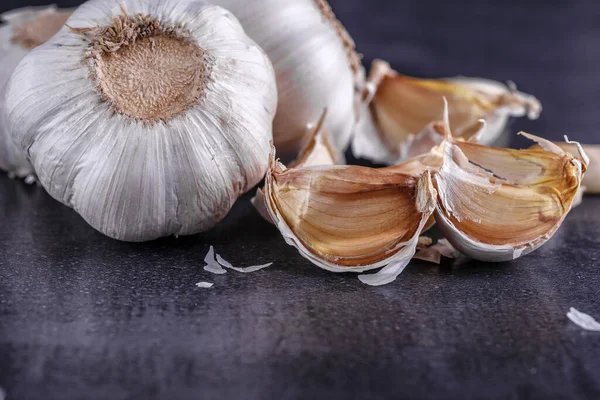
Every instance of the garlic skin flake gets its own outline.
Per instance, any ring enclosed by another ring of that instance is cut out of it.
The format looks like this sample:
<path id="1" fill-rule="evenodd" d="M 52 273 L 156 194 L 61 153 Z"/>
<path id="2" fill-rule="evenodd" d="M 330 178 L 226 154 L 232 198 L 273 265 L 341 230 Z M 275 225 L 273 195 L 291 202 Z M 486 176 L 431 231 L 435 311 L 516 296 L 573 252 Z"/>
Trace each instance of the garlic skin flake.
<path id="1" fill-rule="evenodd" d="M 430 147 L 436 144 L 436 136 L 426 129 L 429 123 L 442 119 L 444 108 L 443 96 L 448 100 L 450 122 L 454 135 L 465 140 L 475 137 L 481 143 L 491 145 L 502 134 L 510 117 L 518 117 L 526 115 L 531 119 L 536 119 L 541 111 L 541 105 L 535 97 L 519 92 L 512 86 L 506 86 L 494 81 L 474 78 L 430 79 L 418 79 L 402 75 L 393 70 L 387 62 L 375 59 L 365 86 L 368 90 L 363 102 L 361 117 L 351 146 L 355 156 L 392 165 L 419 154 L 427 150 L 427 139 L 430 143 Z M 483 127 L 481 120 L 485 121 Z"/>
<path id="2" fill-rule="evenodd" d="M 378 169 L 355 166 L 318 166 L 294 168 L 287 168 L 276 160 L 273 152 L 265 186 L 266 205 L 272 218 L 288 244 L 296 247 L 303 256 L 319 267 L 334 272 L 359 272 L 384 267 L 379 273 L 359 276 L 360 281 L 370 285 L 380 285 L 392 282 L 406 266 L 415 252 L 420 233 L 433 212 L 435 195 L 429 170 L 417 177 L 387 169 Z"/>
<path id="3" fill-rule="evenodd" d="M 498 262 L 512 260 L 529 253 L 542 245 L 553 236 L 570 210 L 581 183 L 586 164 L 547 140 L 524 133 L 520 133 L 537 142 L 544 148 L 519 150 L 497 148 L 457 141 L 448 136 L 443 146 L 444 155 L 442 166 L 434 177 L 434 185 L 438 194 L 435 218 L 440 231 L 457 250 L 477 260 Z"/>
<path id="4" fill-rule="evenodd" d="M 26 182 L 33 182 L 34 178 L 33 168 L 21 150 L 17 148 L 8 132 L 5 113 L 5 87 L 13 71 L 29 50 L 44 42 L 57 33 L 72 11 L 68 10 L 59 10 L 54 6 L 46 7 L 28 7 L 16 9 L 0 15 L 1 24 L 0 29 L 0 169 L 7 171 L 11 177 L 27 178 Z"/>
<path id="5" fill-rule="evenodd" d="M 286 162 L 295 159 L 310 133 L 305 130 L 306 122 L 318 120 L 324 108 L 329 108 L 325 128 L 331 135 L 332 144 L 339 150 L 344 150 L 349 142 L 358 117 L 358 104 L 364 79 L 364 71 L 352 39 L 335 16 L 326 0 L 213 0 L 213 3 L 227 8 L 239 19 L 247 34 L 261 46 L 269 56 L 276 72 L 279 101 L 273 129 L 274 142 L 280 158 Z"/>
<path id="6" fill-rule="evenodd" d="M 25 56 L 14 72 L 6 92 L 8 124 L 14 140 L 29 156 L 41 183 L 51 196 L 76 210 L 92 227 L 113 238 L 129 241 L 143 241 L 169 235 L 188 235 L 209 229 L 225 216 L 238 196 L 259 182 L 267 169 L 272 127 L 277 101 L 274 71 L 266 55 L 245 33 L 233 15 L 224 9 L 195 0 L 122 0 L 118 7 L 113 0 L 91 0 L 79 7 L 57 35 Z"/>

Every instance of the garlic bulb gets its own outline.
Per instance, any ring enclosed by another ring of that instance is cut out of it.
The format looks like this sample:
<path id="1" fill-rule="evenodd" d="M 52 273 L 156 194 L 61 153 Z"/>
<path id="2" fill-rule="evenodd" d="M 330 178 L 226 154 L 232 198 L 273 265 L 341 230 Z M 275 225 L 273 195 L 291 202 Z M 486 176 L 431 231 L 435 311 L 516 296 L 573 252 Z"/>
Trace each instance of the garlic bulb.
<path id="1" fill-rule="evenodd" d="M 529 253 L 542 245 L 553 236 L 570 210 L 579 189 L 588 161 L 582 149 L 579 158 L 575 158 L 547 140 L 524 133 L 520 133 L 542 145 L 540 149 L 515 150 L 489 147 L 471 143 L 457 141 L 448 136 L 443 145 L 443 162 L 433 181 L 438 194 L 435 216 L 438 227 L 451 244 L 462 253 L 481 261 L 508 261 Z"/>
<path id="2" fill-rule="evenodd" d="M 466 78 L 456 78 L 448 80 L 418 79 L 398 74 L 390 68 L 389 64 L 377 59 L 373 64 L 366 85 L 372 95 L 366 97 L 361 118 L 352 145 L 354 156 L 367 158 L 377 162 L 393 164 L 427 151 L 427 142 L 435 146 L 425 128 L 430 122 L 442 120 L 444 107 L 443 96 L 448 100 L 451 126 L 455 135 L 466 140 L 477 134 L 477 139 L 484 144 L 492 144 L 504 130 L 509 118 L 526 115 L 531 119 L 538 118 L 542 106 L 534 97 L 517 91 L 514 87 L 507 87 L 497 82 L 480 79 Z M 486 121 L 482 131 L 481 120 Z"/>
<path id="3" fill-rule="evenodd" d="M 16 147 L 7 131 L 4 109 L 4 97 L 5 87 L 13 70 L 30 49 L 44 42 L 57 33 L 73 10 L 59 10 L 54 6 L 48 7 L 27 7 L 18 9 L 5 13 L 0 16 L 3 23 L 0 27 L 0 169 L 7 171 L 10 176 L 27 177 L 28 182 L 33 181 L 33 167 L 26 159 L 22 151 Z"/>
<path id="4" fill-rule="evenodd" d="M 144 241 L 167 235 L 186 235 L 209 229 L 225 216 L 238 196 L 260 181 L 267 168 L 272 123 L 277 102 L 274 72 L 266 55 L 245 33 L 235 17 L 225 9 L 196 0 L 122 0 L 119 7 L 111 0 L 91 0 L 79 7 L 58 34 L 26 55 L 14 72 L 8 86 L 6 99 L 8 124 L 14 140 L 28 155 L 44 188 L 56 199 L 73 208 L 94 228 L 113 238 L 130 241 Z"/>
<path id="5" fill-rule="evenodd" d="M 364 75 L 360 60 L 354 49 L 354 43 L 325 0 L 212 0 L 215 4 L 223 6 L 233 12 L 240 21 L 248 35 L 258 43 L 270 57 L 276 72 L 279 102 L 273 129 L 274 141 L 279 157 L 287 161 L 295 159 L 300 149 L 308 138 L 305 126 L 308 121 L 316 121 L 324 108 L 328 108 L 328 115 L 325 125 L 326 131 L 330 132 L 332 143 L 340 151 L 347 147 L 358 116 L 358 101 Z"/>
<path id="6" fill-rule="evenodd" d="M 392 282 L 408 264 L 415 253 L 420 234 L 434 209 L 435 190 L 432 185 L 431 176 L 427 170 L 418 177 L 388 169 L 378 169 L 355 166 L 315 166 L 288 168 L 275 160 L 273 152 L 265 186 L 266 205 L 270 215 L 287 243 L 297 248 L 302 255 L 316 265 L 327 270 L 337 272 L 360 272 L 383 267 L 378 273 L 358 276 L 361 281 L 370 285 L 380 285 Z"/>

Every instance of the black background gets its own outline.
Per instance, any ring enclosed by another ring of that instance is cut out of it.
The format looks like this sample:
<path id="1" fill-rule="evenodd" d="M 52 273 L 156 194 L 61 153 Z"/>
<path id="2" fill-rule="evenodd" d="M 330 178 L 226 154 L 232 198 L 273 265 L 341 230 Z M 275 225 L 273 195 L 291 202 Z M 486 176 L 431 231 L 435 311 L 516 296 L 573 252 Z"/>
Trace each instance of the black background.
<path id="1" fill-rule="evenodd" d="M 600 318 L 600 233 L 599 198 L 586 198 L 584 204 L 572 212 L 557 235 L 540 250 L 511 263 L 487 264 L 459 260 L 438 266 L 415 262 L 392 284 L 375 289 L 361 284 L 354 275 L 330 274 L 310 265 L 280 238 L 279 233 L 253 213 L 246 197 L 240 200 L 229 217 L 213 231 L 202 235 L 137 244 L 119 243 L 92 230 L 72 211 L 49 198 L 42 190 L 1 176 L 0 181 L 0 386 L 8 392 L 8 399 L 63 399 L 242 398 L 246 399 L 329 398 L 503 399 L 600 398 L 600 334 L 580 330 L 564 317 L 570 305 Z M 463 75 L 515 81 L 523 91 L 537 95 L 545 109 L 539 121 L 517 120 L 511 128 L 558 139 L 567 133 L 571 138 L 600 144 L 597 109 L 600 103 L 600 7 L 596 1 L 383 1 L 335 0 L 332 5 L 353 36 L 368 66 L 373 58 L 384 58 L 405 74 L 430 77 Z M 235 266 L 275 261 L 270 269 L 246 275 L 232 272 L 220 277 L 202 271 L 202 261 L 210 243 Z M 3 0 L 0 9 L 4 11 L 26 3 Z M 197 281 L 215 282 L 212 289 L 195 288 Z"/>

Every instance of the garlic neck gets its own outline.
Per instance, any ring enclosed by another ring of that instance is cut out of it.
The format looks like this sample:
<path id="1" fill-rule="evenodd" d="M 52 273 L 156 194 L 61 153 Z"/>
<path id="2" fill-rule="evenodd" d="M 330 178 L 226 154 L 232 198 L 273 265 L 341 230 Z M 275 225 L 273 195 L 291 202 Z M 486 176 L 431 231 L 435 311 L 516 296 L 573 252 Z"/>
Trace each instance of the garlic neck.
<path id="1" fill-rule="evenodd" d="M 96 28 L 72 29 L 77 33 L 84 35 L 92 44 L 87 56 L 90 60 L 90 77 L 103 100 L 109 103 L 115 112 L 136 119 L 150 122 L 165 121 L 184 113 L 202 98 L 210 70 L 206 52 L 196 45 L 185 31 L 175 27 L 164 27 L 159 21 L 148 16 L 137 15 L 133 17 L 126 15 L 113 18 L 112 26 Z"/>

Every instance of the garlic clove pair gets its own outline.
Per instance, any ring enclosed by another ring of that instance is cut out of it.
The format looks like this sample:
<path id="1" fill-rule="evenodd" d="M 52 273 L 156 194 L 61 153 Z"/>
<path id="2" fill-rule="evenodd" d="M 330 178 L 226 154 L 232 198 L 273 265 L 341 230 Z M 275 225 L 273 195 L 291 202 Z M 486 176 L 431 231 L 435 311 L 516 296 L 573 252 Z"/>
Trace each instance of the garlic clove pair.
<path id="1" fill-rule="evenodd" d="M 169 235 L 186 235 L 209 229 L 227 214 L 237 197 L 259 182 L 267 168 L 277 96 L 274 72 L 266 55 L 245 33 L 236 18 L 225 9 L 196 0 L 123 0 L 117 5 L 113 0 L 91 0 L 79 7 L 58 34 L 26 55 L 15 70 L 7 88 L 6 104 L 9 130 L 20 149 L 27 152 L 42 185 L 51 196 L 74 209 L 94 228 L 113 238 L 129 241 L 143 241 Z"/>
<path id="2" fill-rule="evenodd" d="M 21 150 L 17 148 L 8 132 L 5 114 L 5 87 L 14 69 L 31 48 L 43 43 L 59 31 L 72 11 L 71 9 L 60 10 L 53 6 L 46 7 L 27 7 L 13 10 L 0 16 L 2 23 L 0 27 L 0 169 L 8 172 L 10 176 L 25 177 L 27 182 L 33 182 L 35 178 L 33 168 Z"/>
<path id="3" fill-rule="evenodd" d="M 449 135 L 443 144 L 443 163 L 433 180 L 437 193 L 437 204 L 435 214 L 437 225 L 450 244 L 463 253 L 477 260 L 498 262 L 511 260 L 529 253 L 542 245 L 553 236 L 570 210 L 577 195 L 587 163 L 584 155 L 580 160 L 545 139 L 522 133 L 527 137 L 541 144 L 542 148 L 519 150 L 496 148 L 454 140 Z"/>
<path id="4" fill-rule="evenodd" d="M 429 170 L 417 177 L 389 169 L 378 169 L 356 166 L 310 166 L 287 168 L 276 160 L 273 151 L 265 185 L 266 205 L 272 219 L 288 244 L 296 247 L 303 256 L 319 267 L 334 272 L 360 272 L 383 267 L 378 273 L 358 276 L 362 282 L 372 285 L 381 285 L 393 281 L 409 262 L 415 252 L 420 234 L 433 212 L 435 195 Z"/>
<path id="5" fill-rule="evenodd" d="M 385 61 L 375 60 L 372 66 L 366 86 L 363 111 L 353 141 L 352 148 L 356 157 L 363 157 L 379 162 L 394 164 L 419 154 L 427 147 L 422 145 L 431 135 L 427 134 L 426 127 L 433 121 L 441 120 L 444 109 L 443 96 L 448 100 L 450 123 L 455 135 L 466 140 L 476 137 L 481 143 L 492 144 L 504 130 L 509 117 L 526 115 L 531 119 L 537 118 L 541 110 L 541 105 L 534 97 L 517 91 L 514 87 L 508 87 L 496 82 L 486 80 L 469 78 L 439 79 L 418 79 L 398 74 Z M 481 120 L 485 120 L 485 125 L 481 126 Z"/>
<path id="6" fill-rule="evenodd" d="M 305 130 L 306 121 L 316 121 L 325 107 L 329 110 L 324 129 L 331 134 L 331 143 L 339 150 L 344 150 L 349 142 L 358 117 L 358 104 L 364 79 L 364 70 L 352 39 L 336 17 L 326 0 L 213 0 L 213 3 L 227 8 L 239 19 L 247 34 L 263 48 L 273 63 L 276 74 L 279 102 L 273 128 L 274 143 L 281 159 L 287 161 L 295 159 L 310 133 Z"/>

